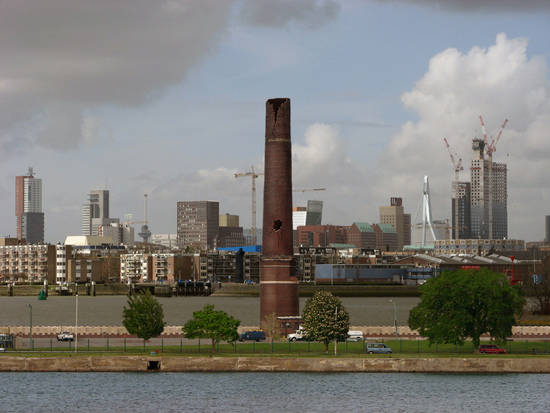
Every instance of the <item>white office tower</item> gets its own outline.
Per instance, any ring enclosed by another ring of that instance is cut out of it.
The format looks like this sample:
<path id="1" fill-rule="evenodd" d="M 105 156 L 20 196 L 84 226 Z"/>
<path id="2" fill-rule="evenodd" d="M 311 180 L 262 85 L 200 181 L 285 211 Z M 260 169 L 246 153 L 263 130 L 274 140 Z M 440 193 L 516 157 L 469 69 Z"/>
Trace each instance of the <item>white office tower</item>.
<path id="1" fill-rule="evenodd" d="M 107 227 L 112 225 L 110 224 L 119 224 L 119 219 L 109 218 L 109 190 L 91 190 L 88 196 L 88 203 L 82 205 L 82 235 L 95 236 L 99 235 L 100 227 Z"/>
<path id="2" fill-rule="evenodd" d="M 471 238 L 478 239 L 503 239 L 507 238 L 507 168 L 506 164 L 493 162 L 484 158 L 485 150 L 485 142 L 480 139 L 473 139 L 472 144 L 473 155 L 471 166 L 471 191 L 470 195 L 471 203 Z"/>

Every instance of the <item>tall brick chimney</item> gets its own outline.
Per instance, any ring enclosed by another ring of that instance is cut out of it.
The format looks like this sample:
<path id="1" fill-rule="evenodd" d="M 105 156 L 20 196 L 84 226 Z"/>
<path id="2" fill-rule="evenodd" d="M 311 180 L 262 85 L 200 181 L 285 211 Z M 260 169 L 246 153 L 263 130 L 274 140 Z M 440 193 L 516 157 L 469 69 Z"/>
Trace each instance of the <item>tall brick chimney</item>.
<path id="1" fill-rule="evenodd" d="M 265 167 L 263 218 L 262 256 L 260 266 L 260 323 L 264 324 L 266 316 L 274 313 L 278 316 L 299 316 L 298 283 L 295 273 L 296 268 L 293 253 L 292 207 L 292 167 L 290 121 L 290 99 L 286 98 L 269 99 L 266 103 Z"/>

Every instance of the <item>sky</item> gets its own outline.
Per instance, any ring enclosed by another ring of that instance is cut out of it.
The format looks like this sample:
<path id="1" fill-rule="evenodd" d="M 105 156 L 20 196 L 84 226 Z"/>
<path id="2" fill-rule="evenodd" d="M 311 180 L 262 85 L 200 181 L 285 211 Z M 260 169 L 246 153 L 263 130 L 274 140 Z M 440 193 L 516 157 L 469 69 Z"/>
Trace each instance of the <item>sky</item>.
<path id="1" fill-rule="evenodd" d="M 357 221 L 378 222 L 378 206 L 389 204 L 390 197 L 402 197 L 406 212 L 418 221 L 424 174 L 429 176 L 434 220 L 450 218 L 453 169 L 443 141 L 444 136 L 464 163 L 461 179 L 468 181 L 472 138 L 481 136 L 479 114 L 484 117 L 489 135 L 495 135 L 504 119 L 509 119 L 493 159 L 508 164 L 508 209 L 509 237 L 530 240 L 544 239 L 544 215 L 550 215 L 550 181 L 545 174 L 550 166 L 550 3 L 546 0 L 170 0 L 160 1 L 0 0 L 0 210 L 0 235 L 15 235 L 15 176 L 24 174 L 30 165 L 43 182 L 46 241 L 63 242 L 67 234 L 80 234 L 81 207 L 91 189 L 110 189 L 111 217 L 143 219 L 143 193 L 149 194 L 148 222 L 153 233 L 176 233 L 176 201 L 189 200 L 219 200 L 221 213 L 237 214 L 245 227 L 251 226 L 250 178 L 235 179 L 234 173 L 263 168 L 266 99 L 287 96 L 292 104 L 293 180 L 294 188 L 327 188 L 322 193 L 295 192 L 294 205 L 305 205 L 308 199 L 324 200 L 323 224 L 349 225 Z M 258 179 L 258 225 L 262 215 L 263 179 Z"/>

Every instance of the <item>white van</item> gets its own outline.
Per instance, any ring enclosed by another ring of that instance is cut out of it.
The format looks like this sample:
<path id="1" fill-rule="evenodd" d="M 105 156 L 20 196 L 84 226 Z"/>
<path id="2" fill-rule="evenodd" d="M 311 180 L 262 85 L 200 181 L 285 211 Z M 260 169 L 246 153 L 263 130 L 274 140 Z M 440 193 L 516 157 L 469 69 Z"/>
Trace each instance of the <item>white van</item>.
<path id="1" fill-rule="evenodd" d="M 364 337 L 363 338 L 363 334 L 361 331 L 357 331 L 349 330 L 348 333 L 347 341 L 353 341 L 357 342 L 359 341 L 363 341 Z"/>

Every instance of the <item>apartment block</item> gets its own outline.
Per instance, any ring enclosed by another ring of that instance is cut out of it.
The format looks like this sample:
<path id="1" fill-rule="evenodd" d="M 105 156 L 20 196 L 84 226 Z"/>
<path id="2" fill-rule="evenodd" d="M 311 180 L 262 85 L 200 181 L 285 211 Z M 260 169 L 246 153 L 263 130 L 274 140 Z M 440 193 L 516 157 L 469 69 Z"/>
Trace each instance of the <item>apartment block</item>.
<path id="1" fill-rule="evenodd" d="M 219 225 L 219 202 L 215 201 L 181 201 L 177 203 L 177 235 L 178 247 L 183 248 L 190 247 L 195 249 L 206 250 L 215 248 Z"/>
<path id="2" fill-rule="evenodd" d="M 493 253 L 505 254 L 507 253 L 525 250 L 525 244 L 524 240 L 506 239 L 466 239 L 452 240 L 449 239 L 445 240 L 439 240 L 434 242 L 434 254 L 460 254 L 481 255 L 485 255 Z"/>
<path id="3" fill-rule="evenodd" d="M 152 258 L 150 255 L 141 253 L 120 254 L 120 274 L 121 282 L 129 284 L 131 283 L 146 282 L 152 281 L 153 277 L 152 274 Z"/>
<path id="4" fill-rule="evenodd" d="M 46 280 L 50 283 L 55 283 L 56 279 L 56 246 L 43 244 L 27 244 L 25 245 L 16 245 L 0 246 L 0 280 L 5 281 L 28 282 L 41 282 Z"/>

